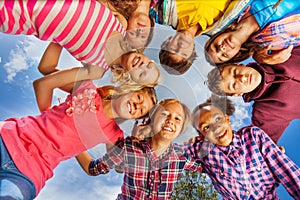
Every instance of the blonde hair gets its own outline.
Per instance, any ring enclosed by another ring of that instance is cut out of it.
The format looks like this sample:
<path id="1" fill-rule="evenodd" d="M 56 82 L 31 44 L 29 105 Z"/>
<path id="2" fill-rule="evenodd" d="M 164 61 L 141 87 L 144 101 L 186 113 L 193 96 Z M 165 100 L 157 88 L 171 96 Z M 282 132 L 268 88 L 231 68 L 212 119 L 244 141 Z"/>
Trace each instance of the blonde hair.
<path id="1" fill-rule="evenodd" d="M 113 74 L 112 82 L 114 83 L 118 83 L 121 88 L 123 84 L 124 85 L 130 85 L 134 87 L 134 86 L 138 88 L 138 87 L 142 87 L 141 84 L 138 83 L 133 80 L 132 79 L 129 72 L 122 66 L 118 64 L 115 64 L 110 66 L 111 71 Z M 153 83 L 143 84 L 143 86 L 153 87 L 157 85 L 159 83 L 160 77 L 160 71 L 158 68 L 158 76 L 156 80 Z M 136 49 L 132 49 L 132 50 L 128 52 L 125 54 L 123 55 L 129 54 L 134 52 L 141 53 L 141 51 Z M 155 61 L 150 61 L 153 62 Z"/>
<path id="2" fill-rule="evenodd" d="M 144 86 L 136 87 L 128 85 L 124 85 L 123 87 L 117 87 L 110 85 L 106 85 L 108 86 L 105 86 L 97 88 L 97 90 L 102 99 L 106 100 L 110 100 L 115 99 L 123 95 L 127 94 L 131 92 L 142 91 L 150 97 L 154 105 L 155 104 L 157 103 L 157 99 L 156 94 L 154 87 L 150 87 Z"/>
<path id="3" fill-rule="evenodd" d="M 181 130 L 180 134 L 181 134 L 185 131 L 187 127 L 190 123 L 191 119 L 191 114 L 189 108 L 184 104 L 177 99 L 166 99 L 162 100 L 157 104 L 153 107 L 152 108 L 149 112 L 150 123 L 151 127 L 154 120 L 154 118 L 157 112 L 161 106 L 164 106 L 168 104 L 177 103 L 181 105 L 183 109 L 184 113 L 184 123 Z"/>

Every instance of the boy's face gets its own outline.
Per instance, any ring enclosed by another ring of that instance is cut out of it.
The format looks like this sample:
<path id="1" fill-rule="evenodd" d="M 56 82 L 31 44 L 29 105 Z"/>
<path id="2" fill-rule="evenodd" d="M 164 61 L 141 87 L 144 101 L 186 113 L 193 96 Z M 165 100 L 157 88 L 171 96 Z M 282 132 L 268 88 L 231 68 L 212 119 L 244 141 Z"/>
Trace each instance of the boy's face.
<path id="1" fill-rule="evenodd" d="M 207 52 L 211 58 L 214 63 L 223 63 L 230 60 L 231 59 L 236 55 L 237 55 L 240 50 L 241 44 L 240 40 L 233 35 L 232 32 L 226 32 L 221 34 L 214 39 L 209 46 L 207 50 Z"/>
<path id="2" fill-rule="evenodd" d="M 137 13 L 132 14 L 128 20 L 128 25 L 126 35 L 126 39 L 130 45 L 134 48 L 138 49 L 143 48 L 145 47 L 148 41 L 149 36 L 151 31 L 151 23 L 149 17 L 149 16 L 144 13 L 139 12 Z"/>
<path id="3" fill-rule="evenodd" d="M 197 111 L 196 116 L 198 116 L 198 120 L 196 121 L 195 122 L 198 130 L 206 139 L 215 144 L 221 146 L 229 146 L 232 141 L 233 136 L 232 129 L 230 123 L 229 117 L 226 115 L 224 115 L 222 111 L 218 108 L 214 106 L 206 106 Z"/>
<path id="4" fill-rule="evenodd" d="M 224 68 L 221 74 L 223 87 L 226 94 L 233 94 L 233 96 L 239 96 L 243 94 L 243 93 L 247 93 L 252 91 L 256 88 L 258 87 L 262 80 L 262 76 L 261 75 L 258 71 L 253 68 L 249 67 L 245 67 L 244 65 L 229 65 L 225 67 Z"/>
<path id="5" fill-rule="evenodd" d="M 171 39 L 167 47 L 167 51 L 168 51 L 173 54 L 172 57 L 173 60 L 177 62 L 179 62 L 183 59 L 189 59 L 191 56 L 194 50 L 194 38 L 187 32 L 177 32 Z"/>
<path id="6" fill-rule="evenodd" d="M 153 125 L 154 133 L 155 135 L 160 137 L 160 139 L 168 140 L 171 142 L 177 137 L 179 136 L 182 130 L 185 120 L 185 116 L 184 111 L 182 107 L 179 103 L 169 103 L 163 106 L 159 106 L 154 118 Z"/>

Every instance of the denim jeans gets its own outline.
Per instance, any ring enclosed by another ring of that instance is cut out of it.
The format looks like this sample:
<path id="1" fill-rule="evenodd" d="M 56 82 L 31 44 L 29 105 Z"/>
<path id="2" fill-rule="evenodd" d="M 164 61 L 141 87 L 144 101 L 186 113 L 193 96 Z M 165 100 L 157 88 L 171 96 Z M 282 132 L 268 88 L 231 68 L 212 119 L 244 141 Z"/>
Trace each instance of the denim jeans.
<path id="1" fill-rule="evenodd" d="M 0 191 L 0 200 L 30 200 L 34 199 L 35 195 L 35 187 L 33 183 L 29 178 L 25 176 L 17 169 L 6 148 L 2 140 L 2 138 L 0 135 Z"/>

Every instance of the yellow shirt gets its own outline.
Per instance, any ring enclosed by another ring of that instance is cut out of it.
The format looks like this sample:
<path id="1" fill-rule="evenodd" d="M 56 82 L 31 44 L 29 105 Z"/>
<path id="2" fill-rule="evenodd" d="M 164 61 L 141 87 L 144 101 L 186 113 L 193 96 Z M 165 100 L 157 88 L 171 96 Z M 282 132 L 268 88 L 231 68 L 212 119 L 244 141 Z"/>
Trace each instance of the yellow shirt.
<path id="1" fill-rule="evenodd" d="M 183 30 L 187 30 L 199 24 L 201 28 L 202 29 L 198 31 L 196 35 L 199 35 L 209 27 L 211 26 L 222 16 L 230 2 L 230 0 L 176 0 L 176 6 L 178 18 L 177 31 Z"/>

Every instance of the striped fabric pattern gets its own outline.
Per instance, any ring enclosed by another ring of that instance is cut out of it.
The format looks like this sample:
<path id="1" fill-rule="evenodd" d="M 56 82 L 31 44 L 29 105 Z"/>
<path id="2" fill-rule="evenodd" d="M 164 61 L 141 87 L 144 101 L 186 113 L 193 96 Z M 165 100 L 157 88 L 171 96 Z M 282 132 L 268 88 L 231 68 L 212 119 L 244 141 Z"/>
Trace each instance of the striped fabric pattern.
<path id="1" fill-rule="evenodd" d="M 0 1 L 0 31 L 9 34 L 19 34 L 34 35 L 41 40 L 50 41 L 58 43 L 69 51 L 76 59 L 85 63 L 100 66 L 107 70 L 108 66 L 104 58 L 104 52 L 105 44 L 108 38 L 113 31 L 117 31 L 125 35 L 125 30 L 122 26 L 110 11 L 109 9 L 94 0 L 87 1 L 83 0 L 74 1 L 70 0 L 60 1 L 51 1 L 53 0 L 41 1 L 34 0 L 26 1 L 16 1 L 7 0 L 3 1 Z"/>

